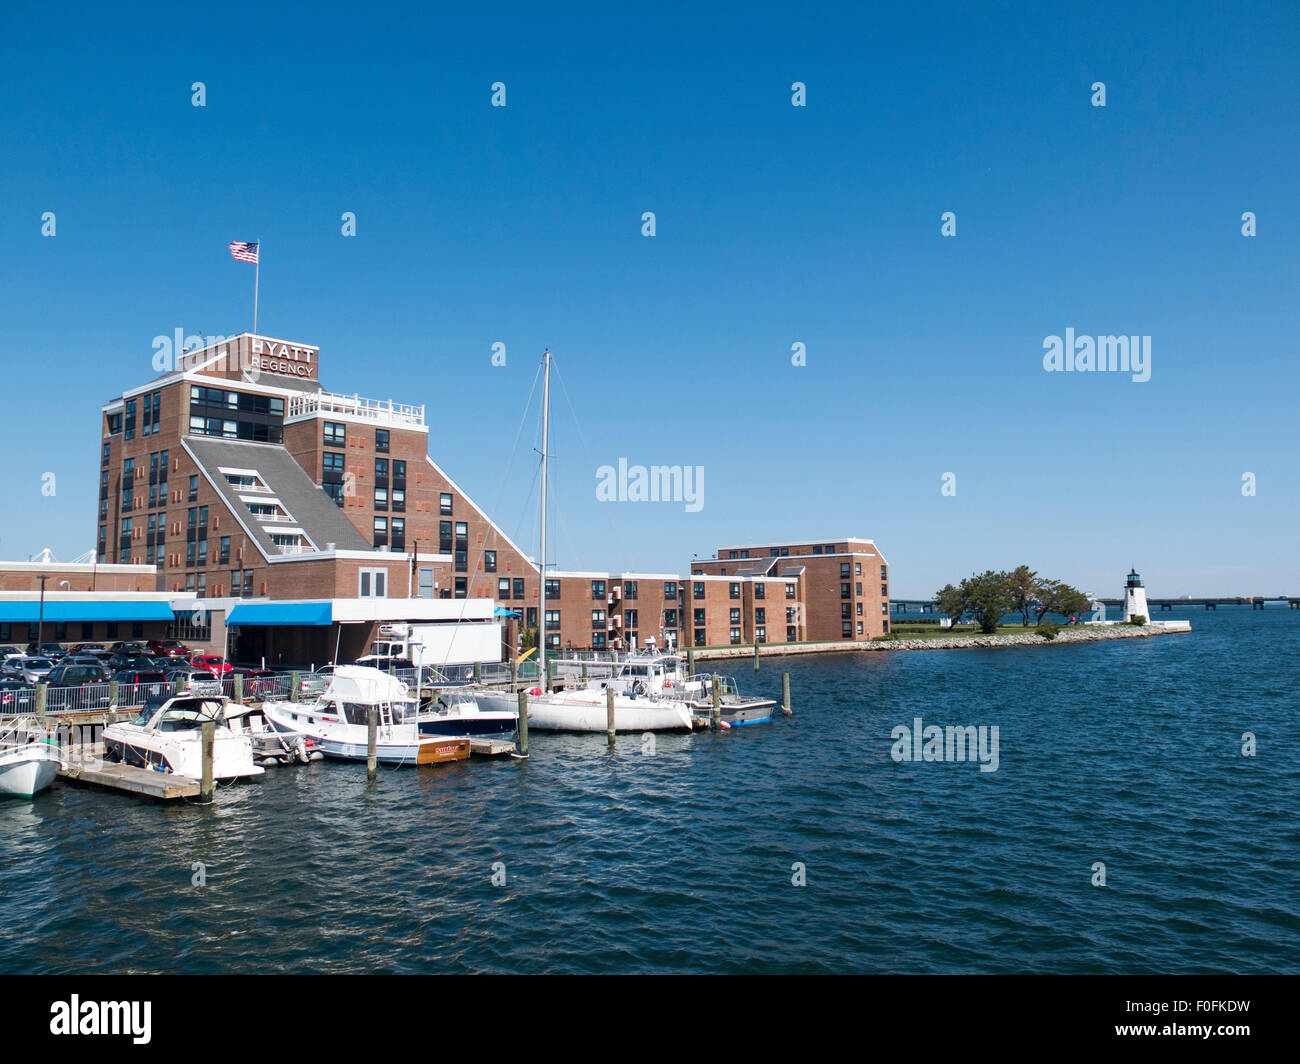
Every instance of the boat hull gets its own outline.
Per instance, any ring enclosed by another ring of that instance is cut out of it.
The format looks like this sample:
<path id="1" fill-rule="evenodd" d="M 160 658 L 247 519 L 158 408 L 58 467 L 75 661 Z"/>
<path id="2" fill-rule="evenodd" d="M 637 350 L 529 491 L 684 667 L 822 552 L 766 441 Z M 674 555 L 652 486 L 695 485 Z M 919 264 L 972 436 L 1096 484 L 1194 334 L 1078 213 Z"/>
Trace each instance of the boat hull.
<path id="1" fill-rule="evenodd" d="M 565 699 L 561 696 L 541 696 L 528 699 L 528 726 L 530 730 L 546 730 L 581 733 L 606 733 L 608 727 L 606 703 L 604 699 Z M 690 731 L 693 727 L 691 711 L 686 703 L 633 699 L 617 695 L 615 703 L 615 732 Z M 486 708 L 493 711 L 518 696 L 501 692 L 478 693 L 475 698 Z"/>
<path id="2" fill-rule="evenodd" d="M 49 786 L 55 779 L 60 763 L 56 752 L 44 744 L 33 744 L 0 752 L 0 796 L 31 798 Z"/>
<path id="3" fill-rule="evenodd" d="M 422 736 L 454 736 L 480 738 L 507 738 L 514 735 L 517 729 L 517 713 L 510 714 L 481 714 L 475 717 L 455 717 L 434 720 L 424 719 L 419 720 L 419 730 Z"/>

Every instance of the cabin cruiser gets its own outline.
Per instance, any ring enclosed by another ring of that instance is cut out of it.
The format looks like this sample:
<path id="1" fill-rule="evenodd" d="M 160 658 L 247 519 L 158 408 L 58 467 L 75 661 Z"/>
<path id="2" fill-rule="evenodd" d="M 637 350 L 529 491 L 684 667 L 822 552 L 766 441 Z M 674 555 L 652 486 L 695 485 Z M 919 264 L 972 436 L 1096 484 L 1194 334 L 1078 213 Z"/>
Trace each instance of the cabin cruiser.
<path id="1" fill-rule="evenodd" d="M 218 695 L 202 696 L 183 694 L 149 699 L 133 720 L 107 725 L 103 732 L 105 759 L 197 779 L 201 778 L 203 762 L 202 731 L 204 723 L 215 723 L 212 770 L 215 781 L 261 776 L 266 770 L 254 762 L 252 738 L 231 726 L 226 717 L 227 699 Z"/>
<path id="2" fill-rule="evenodd" d="M 57 774 L 61 761 L 53 738 L 46 734 L 20 731 L 16 726 L 0 732 L 0 796 L 9 796 L 31 798 L 51 784 Z"/>
<path id="3" fill-rule="evenodd" d="M 720 695 L 720 720 L 722 724 L 732 727 L 771 722 L 776 700 L 741 695 L 735 677 L 719 677 Z M 712 674 L 698 674 L 694 679 L 686 684 L 687 701 L 697 721 L 708 723 L 712 718 Z"/>
<path id="4" fill-rule="evenodd" d="M 510 738 L 518 728 L 518 703 L 490 709 L 480 704 L 477 696 L 457 687 L 450 690 L 435 690 L 427 705 L 420 710 L 417 719 L 421 735 L 446 735 L 491 738 Z"/>
<path id="5" fill-rule="evenodd" d="M 328 757 L 354 761 L 368 759 L 368 725 L 370 709 L 375 708 L 377 716 L 376 755 L 380 763 L 398 765 L 430 764 L 469 758 L 469 739 L 454 736 L 421 734 L 417 700 L 406 684 L 389 674 L 366 666 L 336 666 L 324 691 L 313 702 L 269 701 L 261 705 L 267 723 L 287 737 L 306 736 Z"/>

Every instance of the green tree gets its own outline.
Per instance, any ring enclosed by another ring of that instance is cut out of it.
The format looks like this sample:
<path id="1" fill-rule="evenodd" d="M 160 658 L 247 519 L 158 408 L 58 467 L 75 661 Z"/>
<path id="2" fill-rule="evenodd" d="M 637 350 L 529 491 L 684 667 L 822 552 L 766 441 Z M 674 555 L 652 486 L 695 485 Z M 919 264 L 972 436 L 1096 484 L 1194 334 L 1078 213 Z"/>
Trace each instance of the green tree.
<path id="1" fill-rule="evenodd" d="M 984 634 L 995 633 L 1002 617 L 1013 610 L 1015 603 L 1009 584 L 1010 573 L 988 570 L 962 581 L 960 591 L 967 610 L 971 613 Z"/>
<path id="2" fill-rule="evenodd" d="M 1007 588 L 1013 599 L 1013 609 L 1021 614 L 1023 626 L 1027 627 L 1030 622 L 1030 615 L 1033 610 L 1038 586 L 1038 574 L 1025 565 L 1021 565 L 1007 575 Z"/>
<path id="3" fill-rule="evenodd" d="M 1075 614 L 1087 613 L 1091 611 L 1091 602 L 1088 596 L 1072 586 L 1058 580 L 1044 580 L 1039 583 L 1036 589 L 1033 606 L 1038 622 L 1049 612 L 1067 616 Z"/>
<path id="4" fill-rule="evenodd" d="M 940 612 L 951 616 L 954 626 L 960 622 L 966 611 L 966 606 L 961 590 L 948 583 L 934 595 L 936 604 Z"/>

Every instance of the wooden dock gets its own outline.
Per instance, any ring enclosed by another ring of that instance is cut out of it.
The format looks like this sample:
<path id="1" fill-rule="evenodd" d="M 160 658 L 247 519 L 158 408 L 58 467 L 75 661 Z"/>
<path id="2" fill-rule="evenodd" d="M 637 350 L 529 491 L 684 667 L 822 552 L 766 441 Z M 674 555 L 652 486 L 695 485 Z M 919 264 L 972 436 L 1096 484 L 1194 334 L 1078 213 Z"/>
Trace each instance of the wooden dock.
<path id="1" fill-rule="evenodd" d="M 500 757 L 512 755 L 516 750 L 516 745 L 513 741 L 497 739 L 477 738 L 470 738 L 471 755 L 485 757 Z"/>
<path id="2" fill-rule="evenodd" d="M 200 789 L 199 781 L 188 777 L 148 770 L 128 765 L 103 761 L 103 743 L 96 743 L 79 748 L 75 756 L 62 764 L 58 774 L 62 779 L 89 784 L 161 800 L 197 797 Z"/>

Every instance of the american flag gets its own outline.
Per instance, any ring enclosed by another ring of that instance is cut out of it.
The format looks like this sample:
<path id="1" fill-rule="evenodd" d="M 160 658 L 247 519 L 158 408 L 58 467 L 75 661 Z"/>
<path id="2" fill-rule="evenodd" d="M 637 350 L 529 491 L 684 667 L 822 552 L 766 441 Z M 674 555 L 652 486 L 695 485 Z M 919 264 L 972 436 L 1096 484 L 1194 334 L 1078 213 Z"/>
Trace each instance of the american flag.
<path id="1" fill-rule="evenodd" d="M 254 264 L 258 264 L 258 250 L 259 246 L 257 242 L 230 242 L 229 247 L 232 257 L 237 260 Z"/>

